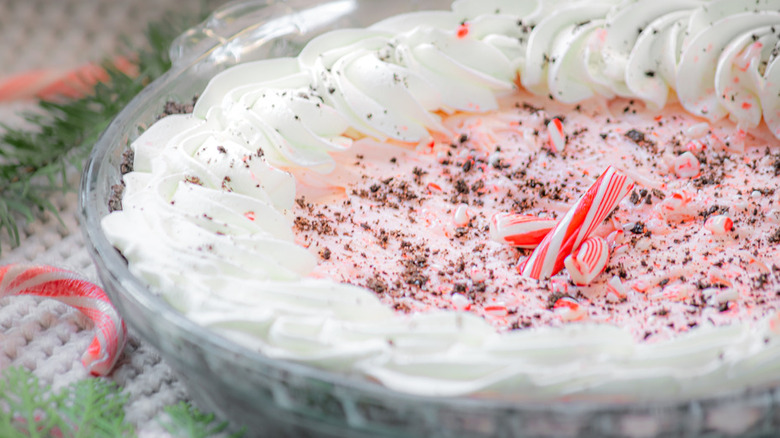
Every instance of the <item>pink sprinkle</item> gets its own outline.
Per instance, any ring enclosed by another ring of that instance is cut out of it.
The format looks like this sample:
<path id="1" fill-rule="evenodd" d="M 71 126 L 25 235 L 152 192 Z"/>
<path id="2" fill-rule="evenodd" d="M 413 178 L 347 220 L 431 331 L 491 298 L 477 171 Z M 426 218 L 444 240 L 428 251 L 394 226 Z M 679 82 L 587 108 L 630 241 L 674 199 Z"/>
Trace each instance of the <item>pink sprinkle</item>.
<path id="1" fill-rule="evenodd" d="M 558 118 L 553 118 L 548 124 L 548 133 L 550 144 L 551 149 L 555 152 L 563 151 L 565 144 L 566 138 L 563 129 L 562 121 Z"/>
<path id="2" fill-rule="evenodd" d="M 248 211 L 244 213 L 244 216 L 251 221 L 255 221 L 256 217 L 254 212 L 252 211 Z"/>
<path id="3" fill-rule="evenodd" d="M 442 190 L 442 188 L 437 184 L 433 182 L 429 182 L 427 186 L 428 190 L 432 191 L 436 191 L 441 192 Z"/>
<path id="4" fill-rule="evenodd" d="M 747 110 L 751 108 L 752 106 L 752 104 L 748 102 L 743 102 L 741 106 L 743 110 L 744 109 Z"/>
<path id="5" fill-rule="evenodd" d="M 716 235 L 723 235 L 727 233 L 733 229 L 733 222 L 728 216 L 724 215 L 718 215 L 714 216 L 710 216 L 705 223 L 704 227 L 711 232 Z"/>

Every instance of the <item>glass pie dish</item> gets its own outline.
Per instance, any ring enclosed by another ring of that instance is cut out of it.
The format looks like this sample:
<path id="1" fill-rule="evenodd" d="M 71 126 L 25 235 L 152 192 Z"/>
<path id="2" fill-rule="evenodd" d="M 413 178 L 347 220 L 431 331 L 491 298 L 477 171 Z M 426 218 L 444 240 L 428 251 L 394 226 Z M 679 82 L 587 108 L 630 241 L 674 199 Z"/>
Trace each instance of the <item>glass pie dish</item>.
<path id="1" fill-rule="evenodd" d="M 85 169 L 80 196 L 83 232 L 107 293 L 134 331 L 157 348 L 165 359 L 185 380 L 192 396 L 202 408 L 218 413 L 238 426 L 246 426 L 251 435 L 367 437 L 396 436 L 486 437 L 491 436 L 609 437 L 700 436 L 774 436 L 780 432 L 780 388 L 752 389 L 729 395 L 693 400 L 637 403 L 568 401 L 542 402 L 500 399 L 483 396 L 429 397 L 401 393 L 356 376 L 326 371 L 297 363 L 270 358 L 231 341 L 189 320 L 131 274 L 122 255 L 113 248 L 101 230 L 100 219 L 108 214 L 112 187 L 120 181 L 120 167 L 126 147 L 157 119 L 167 101 L 188 101 L 203 90 L 210 77 L 240 62 L 295 55 L 309 39 L 328 30 L 349 27 L 363 27 L 388 16 L 412 10 L 446 8 L 449 2 L 427 1 L 334 0 L 327 2 L 301 0 L 280 2 L 240 2 L 227 5 L 202 24 L 184 33 L 171 47 L 172 69 L 145 89 L 115 119 L 100 138 Z"/>

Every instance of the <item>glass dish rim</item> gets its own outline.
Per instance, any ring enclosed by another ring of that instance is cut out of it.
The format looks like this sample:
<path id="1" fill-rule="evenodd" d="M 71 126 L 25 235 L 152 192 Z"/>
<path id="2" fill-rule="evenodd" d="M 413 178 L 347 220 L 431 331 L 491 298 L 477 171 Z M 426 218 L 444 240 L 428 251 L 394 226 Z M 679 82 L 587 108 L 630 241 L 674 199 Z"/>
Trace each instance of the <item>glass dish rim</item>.
<path id="1" fill-rule="evenodd" d="M 138 123 L 133 117 L 141 105 L 162 92 L 167 84 L 182 76 L 195 65 L 204 61 L 210 52 L 220 45 L 225 45 L 228 41 L 216 41 L 218 45 L 200 53 L 184 56 L 160 77 L 149 84 L 115 117 L 99 137 L 84 168 L 79 193 L 79 210 L 80 226 L 94 262 L 105 275 L 109 275 L 123 286 L 123 292 L 155 315 L 214 348 L 224 351 L 258 365 L 356 390 L 369 396 L 468 408 L 477 406 L 482 409 L 520 409 L 534 411 L 553 411 L 561 409 L 584 412 L 625 411 L 634 408 L 680 408 L 693 402 L 719 404 L 743 400 L 748 396 L 755 396 L 774 392 L 779 387 L 748 388 L 728 393 L 699 398 L 665 399 L 626 402 L 598 400 L 517 400 L 500 396 L 480 395 L 445 397 L 412 394 L 394 390 L 360 377 L 319 368 L 303 363 L 273 358 L 239 344 L 207 328 L 197 324 L 173 308 L 163 297 L 152 292 L 142 281 L 131 274 L 123 257 L 107 240 L 100 225 L 101 211 L 105 206 L 107 199 L 99 199 L 95 190 L 97 180 L 111 150 L 119 144 L 125 149 L 130 143 L 121 141 L 120 128 L 129 122 Z M 241 0 L 228 3 L 230 7 L 239 8 L 243 5 L 259 4 L 272 5 L 280 2 L 256 0 Z M 184 33 L 193 31 L 197 26 Z"/>

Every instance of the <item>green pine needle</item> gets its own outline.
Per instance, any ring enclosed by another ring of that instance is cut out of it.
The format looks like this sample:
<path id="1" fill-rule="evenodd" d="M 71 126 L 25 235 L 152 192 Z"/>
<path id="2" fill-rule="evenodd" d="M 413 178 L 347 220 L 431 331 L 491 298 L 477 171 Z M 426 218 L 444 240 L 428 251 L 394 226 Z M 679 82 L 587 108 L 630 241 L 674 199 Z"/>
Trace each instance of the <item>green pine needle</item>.
<path id="1" fill-rule="evenodd" d="M 125 418 L 125 407 L 129 397 L 114 383 L 105 379 L 93 378 L 77 381 L 55 393 L 49 385 L 43 385 L 33 373 L 21 367 L 10 367 L 0 373 L 0 438 L 47 438 L 51 437 L 74 438 L 119 438 L 136 436 L 134 428 Z M 164 408 L 165 418 L 159 421 L 173 436 L 185 438 L 215 438 L 219 437 L 238 438 L 243 436 L 243 432 L 225 435 L 229 425 L 225 422 L 217 422 L 214 415 L 201 412 L 187 403 L 182 402 Z"/>
<path id="2" fill-rule="evenodd" d="M 30 223 L 38 212 L 50 211 L 56 215 L 58 209 L 49 201 L 52 194 L 76 189 L 68 184 L 67 173 L 70 168 L 79 171 L 97 137 L 107 126 L 111 119 L 142 87 L 138 80 L 107 66 L 111 83 L 117 86 L 98 85 L 92 95 L 70 102 L 40 102 L 39 106 L 45 114 L 24 114 L 24 119 L 35 127 L 31 132 L 2 125 L 6 132 L 0 136 L 0 231 L 5 231 L 14 245 L 20 244 L 19 217 Z"/>
<path id="3" fill-rule="evenodd" d="M 11 438 L 23 437 L 38 438 L 48 437 L 61 430 L 62 418 L 56 414 L 56 407 L 62 402 L 61 395 L 52 395 L 50 387 L 41 384 L 34 375 L 20 368 L 9 368 L 3 374 L 4 378 L 0 382 L 0 436 Z"/>
<path id="4" fill-rule="evenodd" d="M 0 436 L 8 438 L 41 438 L 55 436 L 66 438 L 93 438 L 127 437 L 132 435 L 133 427 L 124 421 L 124 407 L 128 396 L 120 394 L 116 385 L 107 381 L 98 379 L 89 379 L 76 382 L 55 394 L 49 385 L 42 384 L 34 374 L 22 368 L 13 367 L 5 370 L 0 381 Z"/>
<path id="5" fill-rule="evenodd" d="M 61 395 L 63 401 L 59 406 L 59 412 L 65 420 L 65 436 L 84 438 L 92 437 L 97 438 L 127 437 L 133 435 L 133 427 L 124 420 L 124 407 L 127 401 L 127 395 L 119 393 L 116 384 L 98 379 L 88 379 L 80 381 L 63 391 Z"/>
<path id="6" fill-rule="evenodd" d="M 30 130 L 16 129 L 0 123 L 5 132 L 0 135 L 0 234 L 6 233 L 15 247 L 20 244 L 20 221 L 30 222 L 40 213 L 47 211 L 57 214 L 57 208 L 49 201 L 54 193 L 72 191 L 77 188 L 68 184 L 67 173 L 73 169 L 80 171 L 91 149 L 100 134 L 120 110 L 149 83 L 169 69 L 168 46 L 182 31 L 205 18 L 207 9 L 204 1 L 201 14 L 187 18 L 169 16 L 159 22 L 151 24 L 146 31 L 147 47 L 133 55 L 139 72 L 137 77 L 129 76 L 108 62 L 103 65 L 108 74 L 108 81 L 96 85 L 92 94 L 76 100 L 42 101 L 38 103 L 40 111 L 23 114 L 23 118 L 34 127 Z"/>
<path id="7" fill-rule="evenodd" d="M 164 428 L 173 436 L 184 436 L 192 438 L 206 438 L 220 436 L 225 436 L 228 438 L 240 438 L 244 434 L 243 430 L 229 435 L 224 435 L 228 427 L 228 422 L 216 423 L 214 414 L 206 414 L 201 412 L 196 408 L 189 404 L 181 402 L 178 404 L 166 407 L 164 411 L 168 415 L 167 419 L 160 421 Z"/>
<path id="8" fill-rule="evenodd" d="M 76 190 L 68 184 L 67 173 L 74 169 L 79 172 L 97 138 L 119 111 L 149 83 L 169 69 L 168 48 L 173 40 L 181 31 L 205 18 L 206 13 L 194 17 L 173 19 L 169 17 L 163 21 L 150 25 L 147 32 L 148 47 L 134 55 L 139 73 L 136 77 L 129 76 L 108 63 L 103 66 L 109 75 L 109 81 L 96 85 L 92 94 L 79 99 L 58 101 L 42 101 L 38 103 L 40 112 L 23 114 L 24 119 L 33 126 L 32 130 L 16 129 L 0 123 L 5 132 L 0 135 L 0 234 L 6 233 L 14 245 L 20 244 L 19 219 L 29 223 L 41 212 L 48 211 L 58 217 L 58 210 L 49 198 L 55 193 Z M 127 397 L 116 384 L 102 379 L 81 380 L 55 393 L 32 373 L 22 368 L 10 367 L 0 372 L 0 438 L 44 438 L 55 436 L 66 438 L 95 437 L 129 437 L 135 435 L 133 426 L 126 421 L 124 414 Z M 205 414 L 185 403 L 165 407 L 167 417 L 160 423 L 177 436 L 200 438 L 224 436 L 228 423 L 217 423 L 213 414 Z M 241 437 L 242 432 L 228 437 Z"/>

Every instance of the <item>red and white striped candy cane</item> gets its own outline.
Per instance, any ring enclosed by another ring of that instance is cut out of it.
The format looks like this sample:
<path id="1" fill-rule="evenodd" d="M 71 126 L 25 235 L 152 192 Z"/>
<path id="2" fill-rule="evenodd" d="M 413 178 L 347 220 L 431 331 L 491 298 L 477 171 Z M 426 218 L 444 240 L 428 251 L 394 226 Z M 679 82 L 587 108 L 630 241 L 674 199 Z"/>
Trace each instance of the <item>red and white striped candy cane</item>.
<path id="1" fill-rule="evenodd" d="M 634 183 L 624 174 L 609 166 L 594 183 L 578 200 L 575 204 L 548 234 L 530 256 L 519 265 L 518 269 L 523 276 L 536 279 L 543 279 L 548 278 L 560 271 L 563 267 L 565 258 L 584 241 L 609 214 L 619 202 L 633 189 Z"/>
<path id="2" fill-rule="evenodd" d="M 36 98 L 51 100 L 60 97 L 79 98 L 90 93 L 98 82 L 105 82 L 110 79 L 108 72 L 101 65 L 91 64 L 86 64 L 75 69 L 64 71 L 57 69 L 42 69 L 29 71 L 8 77 L 0 79 L 0 102 Z M 134 77 L 138 75 L 138 69 L 133 60 L 123 57 L 118 57 L 113 62 L 113 67 L 129 76 Z"/>
<path id="3" fill-rule="evenodd" d="M 547 126 L 548 130 L 549 142 L 551 148 L 553 152 L 557 153 L 563 151 L 566 144 L 566 136 L 563 129 L 563 125 L 561 120 L 556 117 L 549 122 Z"/>
<path id="4" fill-rule="evenodd" d="M 606 267 L 609 257 L 609 252 L 608 245 L 603 238 L 594 236 L 587 239 L 564 260 L 564 265 L 572 280 L 575 284 L 580 286 L 590 284 L 597 276 L 603 272 Z"/>
<path id="5" fill-rule="evenodd" d="M 555 219 L 541 218 L 535 216 L 512 213 L 497 213 L 491 218 L 490 225 L 490 235 L 493 240 L 502 243 L 507 243 L 515 247 L 531 249 L 535 248 L 554 227 L 557 221 Z"/>
<path id="6" fill-rule="evenodd" d="M 0 297 L 16 295 L 28 295 L 55 299 L 79 310 L 94 322 L 96 333 L 94 338 L 82 357 L 82 363 L 92 375 L 107 375 L 112 369 L 125 345 L 127 336 L 125 324 L 102 289 L 73 272 L 49 266 L 16 264 L 11 264 L 0 267 Z"/>

